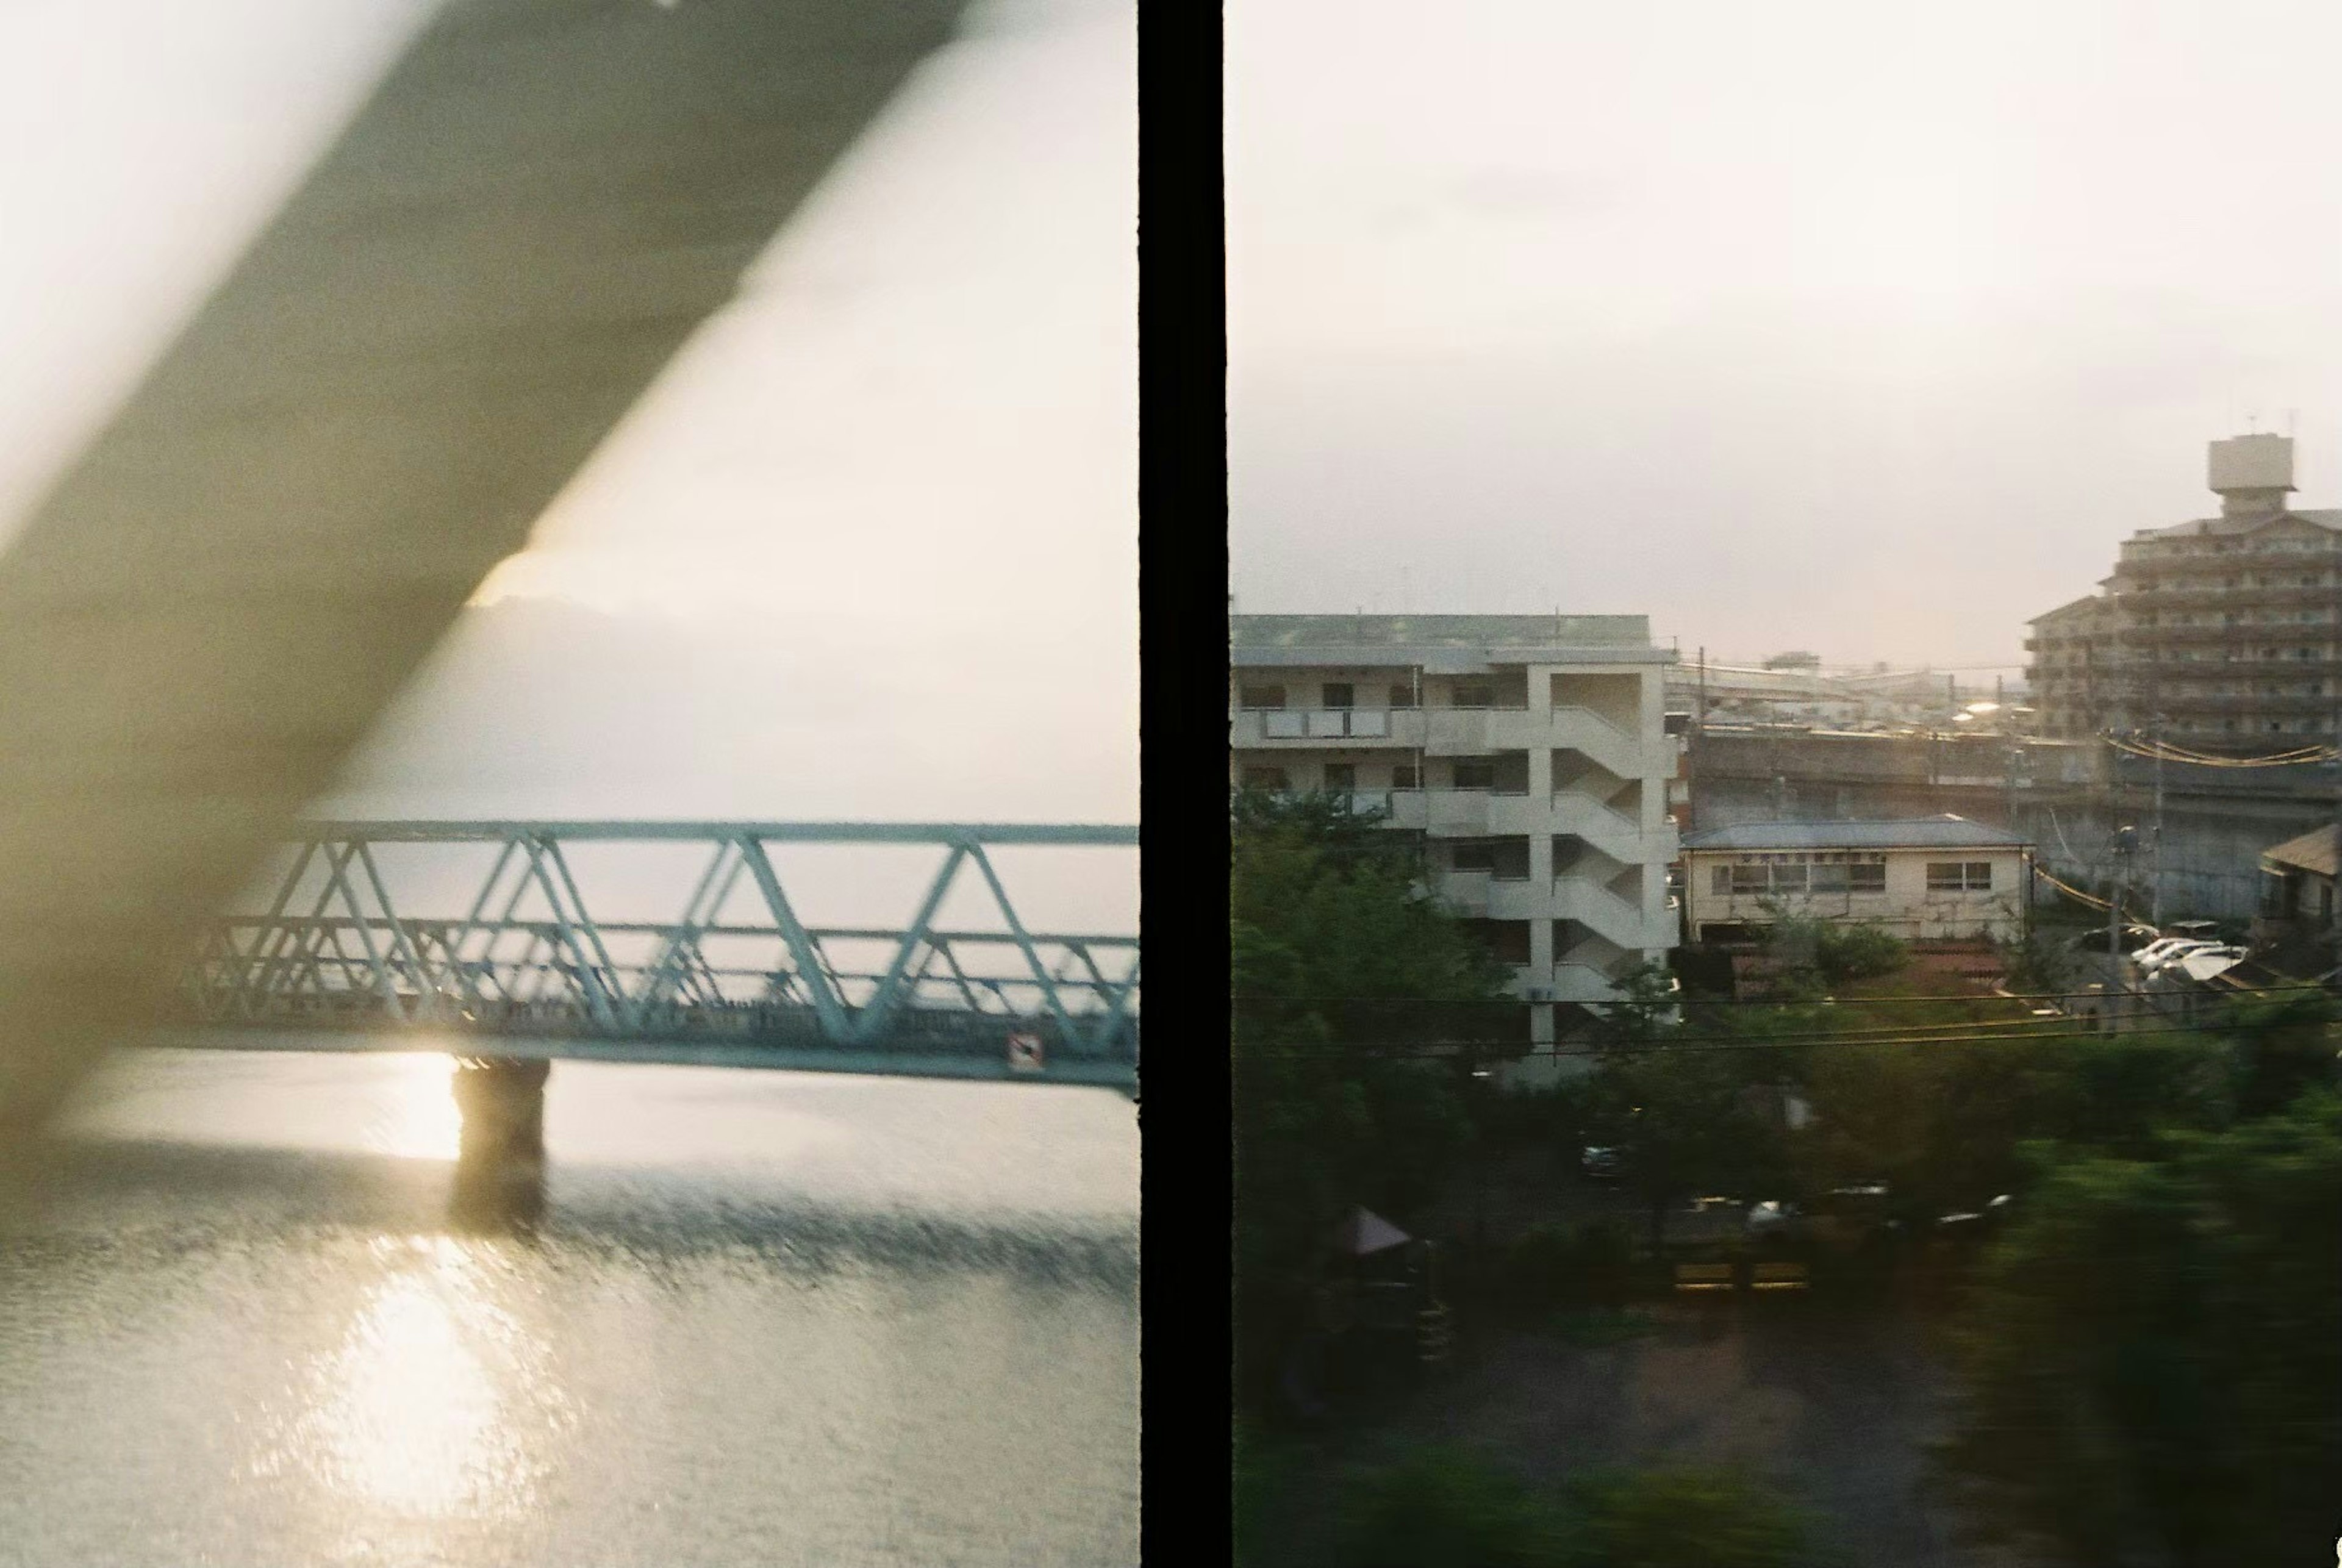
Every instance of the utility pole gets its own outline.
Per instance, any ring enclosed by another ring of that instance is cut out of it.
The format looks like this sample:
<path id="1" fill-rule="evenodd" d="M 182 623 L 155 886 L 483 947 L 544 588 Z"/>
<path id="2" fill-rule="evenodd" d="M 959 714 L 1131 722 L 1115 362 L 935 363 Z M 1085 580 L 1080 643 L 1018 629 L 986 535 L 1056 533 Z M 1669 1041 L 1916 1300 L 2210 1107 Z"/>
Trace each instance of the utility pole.
<path id="1" fill-rule="evenodd" d="M 2151 690 L 2151 741 L 2154 750 L 2154 816 L 2150 851 L 2152 856 L 2150 923 L 2160 929 L 2162 916 L 2163 876 L 2161 850 L 2164 824 L 2164 761 L 2161 734 L 2163 716 L 2156 707 L 2157 696 Z"/>
<path id="2" fill-rule="evenodd" d="M 2337 859 L 2342 859 L 2342 683 L 2337 683 L 2333 688 L 2336 694 L 2334 749 L 2337 781 L 2336 819 Z M 2331 934 L 2337 944 L 2337 969 L 2342 972 L 2342 866 L 2338 866 L 2331 897 L 2333 909 Z"/>

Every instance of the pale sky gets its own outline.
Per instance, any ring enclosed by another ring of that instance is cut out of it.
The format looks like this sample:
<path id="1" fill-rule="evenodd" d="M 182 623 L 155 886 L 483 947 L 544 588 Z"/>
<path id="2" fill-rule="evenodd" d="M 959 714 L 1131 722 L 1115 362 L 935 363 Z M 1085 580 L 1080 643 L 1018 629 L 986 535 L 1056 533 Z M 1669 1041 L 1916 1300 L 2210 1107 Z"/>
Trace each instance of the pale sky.
<path id="1" fill-rule="evenodd" d="M 1474 0 L 1432 8 L 1374 0 L 1241 0 L 1228 11 L 1232 573 L 1238 610 L 1644 613 L 1659 638 L 1740 658 L 1805 647 L 1833 660 L 1977 664 L 2020 661 L 2025 620 L 2093 589 L 2128 533 L 2208 514 L 2204 444 L 2249 426 L 2297 434 L 2297 504 L 2342 506 L 2342 105 L 2323 66 L 2342 55 L 2342 11 L 2313 0 L 1994 0 L 1950 8 L 1847 0 L 1680 0 L 1666 5 Z"/>
<path id="2" fill-rule="evenodd" d="M 496 573 L 325 810 L 354 814 L 1136 821 L 1136 23 L 1128 0 L 996 0 L 975 5 L 961 40 L 932 59 L 758 265 L 736 305 L 709 324 L 542 521 L 532 550 Z M 134 0 L 95 10 L 66 0 L 20 0 L 0 14 L 0 132 L 21 154 L 0 166 L 0 514 L 16 520 L 121 398 L 435 7 L 419 0 L 213 0 L 200 7 Z M 1107 904 L 1131 904 L 1136 885 L 1118 869 Z"/>

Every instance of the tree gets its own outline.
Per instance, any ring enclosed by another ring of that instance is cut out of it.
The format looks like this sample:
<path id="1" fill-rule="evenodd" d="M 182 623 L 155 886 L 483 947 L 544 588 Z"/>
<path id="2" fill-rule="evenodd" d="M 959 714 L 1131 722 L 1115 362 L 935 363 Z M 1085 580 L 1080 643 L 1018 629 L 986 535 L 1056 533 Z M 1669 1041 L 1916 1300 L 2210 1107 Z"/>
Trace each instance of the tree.
<path id="1" fill-rule="evenodd" d="M 1646 959 L 1620 972 L 1610 979 L 1616 996 L 1601 1007 L 1605 1036 L 1615 1043 L 1646 1044 L 1660 1037 L 1676 1024 L 1679 1017 L 1680 997 L 1675 978 L 1666 964 Z"/>
<path id="2" fill-rule="evenodd" d="M 1779 1134 L 1756 1101 L 1777 1075 L 1770 1052 L 1657 1044 L 1623 1047 L 1606 1054 L 1596 1076 L 1596 1121 L 1611 1142 L 1623 1151 L 1623 1180 L 1648 1208 L 1652 1250 L 1664 1246 L 1666 1212 L 1684 1199 L 1709 1193 L 1736 1193 L 1774 1178 L 1780 1167 Z"/>
<path id="3" fill-rule="evenodd" d="M 1422 893 L 1408 842 L 1340 803 L 1241 794 L 1232 806 L 1231 929 L 1236 1202 L 1235 1271 L 1239 1307 L 1239 1347 L 1248 1388 L 1261 1387 L 1266 1357 L 1297 1328 L 1331 1229 L 1352 1203 L 1401 1213 L 1425 1197 L 1470 1139 L 1459 1062 L 1436 1044 L 1486 1036 L 1492 1024 L 1507 974 L 1458 922 Z"/>
<path id="4" fill-rule="evenodd" d="M 2045 1539 L 2081 1568 L 2112 1568 L 2145 1550 L 2181 1568 L 2322 1559 L 2335 1535 L 2331 1479 L 2342 1471 L 2342 1424 L 2332 1398 L 2342 1379 L 2342 1347 L 2330 1321 L 2342 1293 L 2342 1099 L 2314 1092 L 2286 1112 L 2216 1134 L 2173 1134 L 2151 1161 L 2087 1154 L 2058 1160 L 2022 1205 L 2022 1217 L 1989 1256 L 1958 1343 L 1967 1391 L 1959 1425 L 1943 1457 L 2004 1530 Z"/>

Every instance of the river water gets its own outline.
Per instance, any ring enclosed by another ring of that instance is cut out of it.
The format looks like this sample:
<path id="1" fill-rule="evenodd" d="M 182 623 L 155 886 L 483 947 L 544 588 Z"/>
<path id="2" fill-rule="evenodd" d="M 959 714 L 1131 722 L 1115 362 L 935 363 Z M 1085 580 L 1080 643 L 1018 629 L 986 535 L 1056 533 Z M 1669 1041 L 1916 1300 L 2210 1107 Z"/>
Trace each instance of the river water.
<path id="1" fill-rule="evenodd" d="M 1133 1106 L 1109 1091 L 560 1063 L 548 1086 L 543 1217 L 528 1231 L 450 1222 L 456 1126 L 444 1056 L 178 1053 L 122 1056 L 76 1118 L 47 1199 L 0 1242 L 0 1563 L 51 1565 L 541 1564 L 1119 1564 L 1136 1561 L 1136 1129 Z"/>

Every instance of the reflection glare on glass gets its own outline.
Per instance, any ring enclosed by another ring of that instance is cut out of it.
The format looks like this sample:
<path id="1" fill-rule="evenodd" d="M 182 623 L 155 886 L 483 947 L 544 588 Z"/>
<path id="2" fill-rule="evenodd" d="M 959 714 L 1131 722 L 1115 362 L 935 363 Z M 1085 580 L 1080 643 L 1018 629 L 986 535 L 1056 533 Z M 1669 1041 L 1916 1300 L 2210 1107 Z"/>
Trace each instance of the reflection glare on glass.
<path id="1" fill-rule="evenodd" d="M 436 1053 L 399 1054 L 384 1059 L 393 1068 L 369 1088 L 375 1103 L 365 1134 L 367 1148 L 391 1156 L 432 1159 L 454 1159 L 458 1154 L 461 1119 L 451 1091 L 454 1059 Z"/>
<path id="2" fill-rule="evenodd" d="M 345 1499 L 411 1519 L 511 1517 L 531 1508 L 545 1465 L 545 1439 L 565 1423 L 560 1395 L 548 1384 L 543 1345 L 490 1298 L 490 1273 L 470 1244 L 454 1238 L 428 1237 L 377 1242 L 375 1251 L 388 1271 L 369 1286 L 340 1343 L 315 1367 L 302 1415 L 263 1467 L 266 1473 L 305 1472 Z"/>

